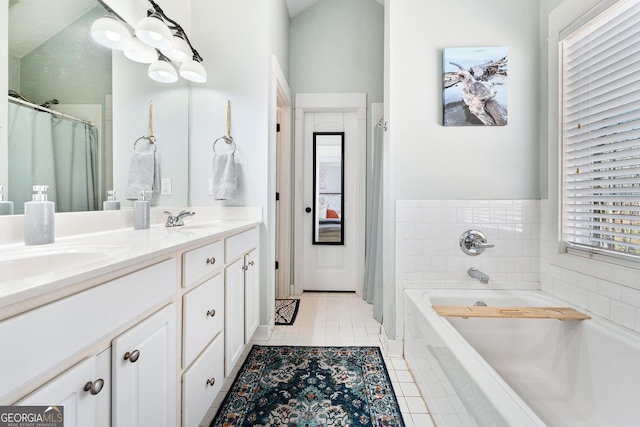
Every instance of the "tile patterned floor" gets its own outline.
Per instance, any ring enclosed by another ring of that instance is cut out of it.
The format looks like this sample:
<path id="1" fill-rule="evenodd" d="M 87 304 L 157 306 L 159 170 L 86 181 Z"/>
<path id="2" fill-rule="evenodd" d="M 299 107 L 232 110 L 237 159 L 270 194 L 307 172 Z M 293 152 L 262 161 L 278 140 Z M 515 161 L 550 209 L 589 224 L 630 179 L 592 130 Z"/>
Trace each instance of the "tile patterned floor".
<path id="1" fill-rule="evenodd" d="M 252 342 L 261 345 L 337 346 L 352 346 L 356 345 L 371 346 L 380 346 L 380 325 L 373 317 L 372 305 L 368 304 L 355 294 L 347 293 L 305 293 L 298 297 L 291 297 L 301 299 L 299 311 L 294 326 L 276 326 L 269 340 Z M 403 358 L 385 357 L 385 362 L 407 427 L 433 427 L 434 424 L 410 372 Z M 251 346 L 249 345 L 223 387 L 221 392 L 214 402 L 201 427 L 208 427 L 223 399 L 230 387 Z"/>

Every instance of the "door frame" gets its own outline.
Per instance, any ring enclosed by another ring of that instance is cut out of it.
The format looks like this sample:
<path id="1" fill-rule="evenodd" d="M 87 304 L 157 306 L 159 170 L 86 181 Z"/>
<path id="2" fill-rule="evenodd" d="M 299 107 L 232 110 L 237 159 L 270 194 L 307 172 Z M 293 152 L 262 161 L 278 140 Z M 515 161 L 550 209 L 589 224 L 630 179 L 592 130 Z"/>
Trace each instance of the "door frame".
<path id="1" fill-rule="evenodd" d="M 281 70 L 276 73 L 277 77 L 275 82 L 276 100 L 276 124 L 280 130 L 276 135 L 276 164 L 276 180 L 275 185 L 276 191 L 279 195 L 279 200 L 274 203 L 275 217 L 275 259 L 278 263 L 277 275 L 275 273 L 275 298 L 283 298 L 289 296 L 293 290 L 291 277 L 292 273 L 292 251 L 291 236 L 293 232 L 292 203 L 292 186 L 291 179 L 293 167 L 291 163 L 292 153 L 291 122 L 291 94 Z"/>
<path id="2" fill-rule="evenodd" d="M 295 179 L 294 216 L 295 224 L 294 247 L 294 293 L 299 294 L 303 293 L 304 251 L 304 206 L 310 206 L 304 198 L 304 176 L 305 142 L 305 114 L 323 112 L 357 112 L 356 136 L 357 152 L 356 159 L 344 165 L 346 167 L 353 166 L 357 167 L 356 180 L 357 194 L 353 195 L 356 199 L 356 211 L 352 219 L 353 223 L 352 227 L 356 227 L 357 281 L 355 288 L 358 295 L 362 294 L 364 278 L 365 226 L 366 163 L 366 138 L 367 132 L 366 93 L 297 93 L 295 97 L 295 125 L 294 129 L 295 147 L 295 157 L 294 173 Z"/>

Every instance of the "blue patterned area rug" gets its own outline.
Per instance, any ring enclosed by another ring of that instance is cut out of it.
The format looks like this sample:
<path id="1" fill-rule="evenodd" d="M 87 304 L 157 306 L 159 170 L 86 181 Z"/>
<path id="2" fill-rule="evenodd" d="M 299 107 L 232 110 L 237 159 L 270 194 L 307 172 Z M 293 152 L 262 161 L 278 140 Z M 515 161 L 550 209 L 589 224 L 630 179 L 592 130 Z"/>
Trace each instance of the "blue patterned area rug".
<path id="1" fill-rule="evenodd" d="M 292 325 L 295 321 L 298 311 L 300 303 L 300 299 L 275 299 L 275 325 Z"/>
<path id="2" fill-rule="evenodd" d="M 254 345 L 232 385 L 210 427 L 225 426 L 265 426 L 314 427 L 337 426 L 405 426 L 379 347 L 326 347 L 260 346 Z"/>

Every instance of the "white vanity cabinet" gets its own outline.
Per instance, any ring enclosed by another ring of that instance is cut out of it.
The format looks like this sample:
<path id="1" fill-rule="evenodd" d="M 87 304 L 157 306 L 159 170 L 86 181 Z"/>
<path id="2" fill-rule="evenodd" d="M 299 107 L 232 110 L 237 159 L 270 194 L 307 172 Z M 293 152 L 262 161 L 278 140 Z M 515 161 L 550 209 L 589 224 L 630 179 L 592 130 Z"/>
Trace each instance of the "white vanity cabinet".
<path id="1" fill-rule="evenodd" d="M 0 405 L 64 405 L 65 426 L 74 427 L 181 427 L 199 426 L 259 324 L 259 228 L 254 223 L 192 240 L 182 241 L 174 248 L 162 246 L 157 250 L 140 257 L 139 263 L 123 262 L 112 270 L 84 276 L 72 284 L 80 289 L 68 291 L 0 321 Z M 158 230 L 163 239 L 184 235 Z"/>
<path id="2" fill-rule="evenodd" d="M 107 427 L 111 426 L 111 350 L 107 349 L 97 355 L 83 360 L 19 402 L 18 405 L 41 406 L 48 406 L 54 404 L 64 407 L 64 427 Z"/>
<path id="3" fill-rule="evenodd" d="M 106 342 L 101 351 L 109 347 L 110 340 L 144 313 L 149 313 L 174 296 L 176 291 L 176 259 L 168 259 L 86 290 L 7 319 L 0 322 L 0 368 L 2 372 L 0 383 L 0 401 L 32 383 L 36 383 L 50 372 L 61 369 L 75 357 L 81 358 L 82 353 L 102 341 Z"/>
<path id="4" fill-rule="evenodd" d="M 112 367 L 113 389 L 112 415 L 114 426 L 161 427 L 170 427 L 175 425 L 177 414 L 176 399 L 176 367 L 177 363 L 176 306 L 172 303 L 149 317 L 114 340 L 112 346 Z"/>

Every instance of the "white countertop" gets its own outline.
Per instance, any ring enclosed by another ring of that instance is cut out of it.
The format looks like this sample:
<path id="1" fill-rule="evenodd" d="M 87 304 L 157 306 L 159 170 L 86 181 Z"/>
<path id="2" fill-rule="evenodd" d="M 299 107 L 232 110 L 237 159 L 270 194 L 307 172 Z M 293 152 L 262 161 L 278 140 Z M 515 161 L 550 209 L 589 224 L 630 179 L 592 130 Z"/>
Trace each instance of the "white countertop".
<path id="1" fill-rule="evenodd" d="M 55 243 L 43 245 L 29 246 L 19 243 L 0 245 L 0 308 L 3 312 L 0 319 L 16 314 L 34 306 L 34 302 L 24 305 L 28 301 L 37 300 L 37 306 L 99 284 L 96 279 L 111 275 L 127 274 L 126 270 L 158 260 L 170 258 L 176 252 L 234 234 L 259 224 L 261 220 L 249 219 L 235 220 L 231 219 L 213 220 L 205 218 L 201 220 L 187 219 L 184 226 L 166 227 L 162 224 L 152 225 L 150 229 L 140 230 L 125 228 L 56 238 Z"/>

